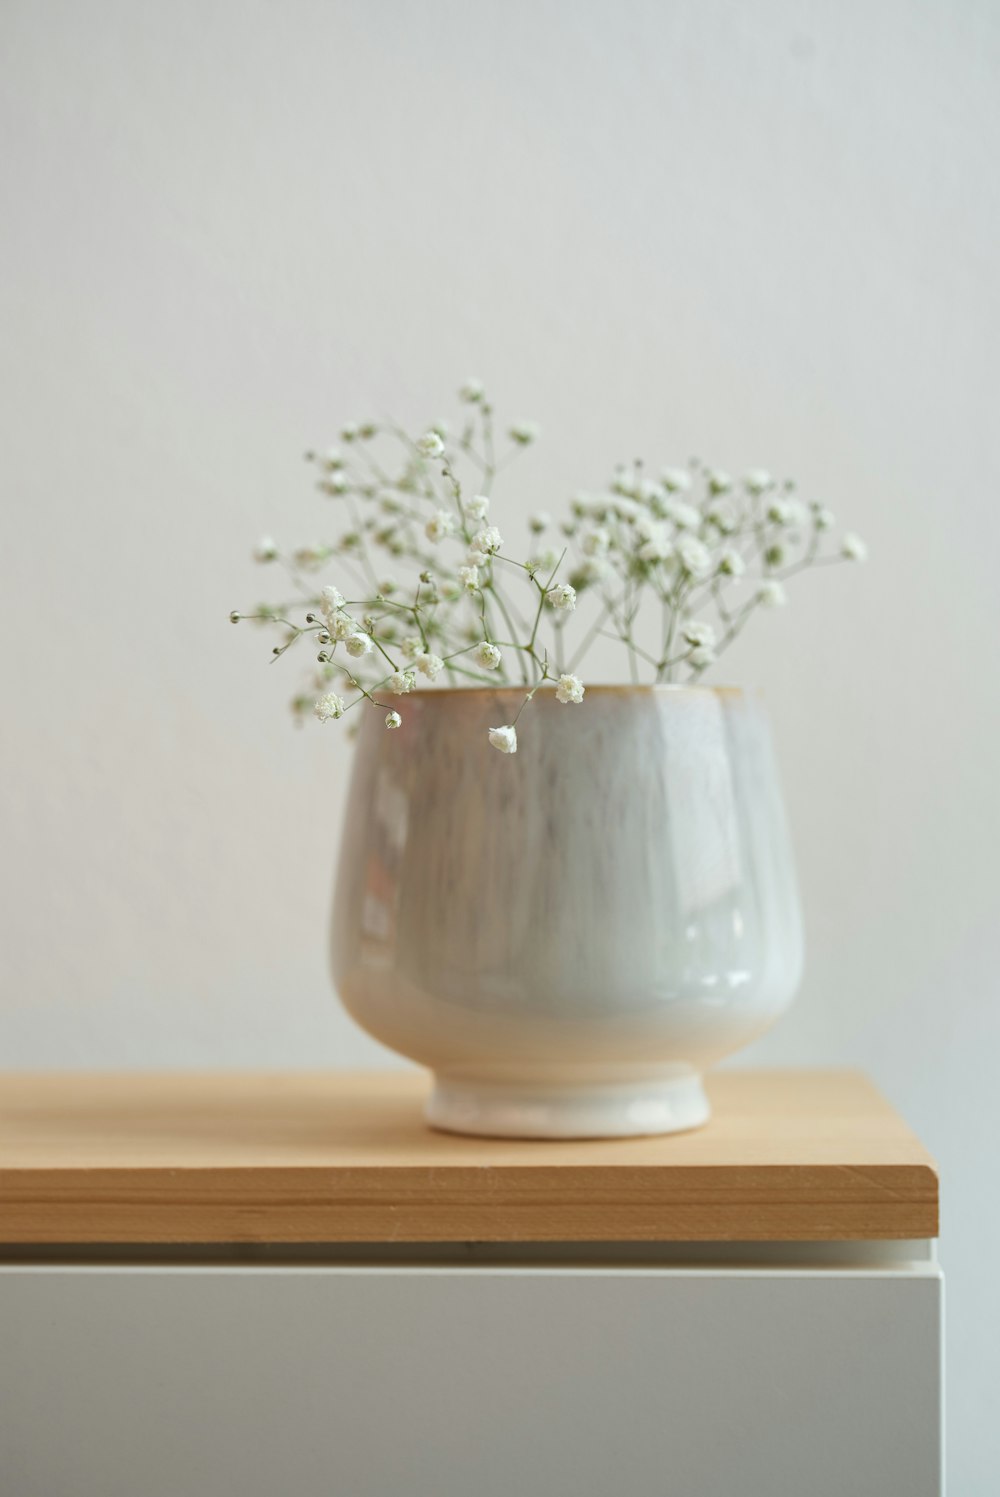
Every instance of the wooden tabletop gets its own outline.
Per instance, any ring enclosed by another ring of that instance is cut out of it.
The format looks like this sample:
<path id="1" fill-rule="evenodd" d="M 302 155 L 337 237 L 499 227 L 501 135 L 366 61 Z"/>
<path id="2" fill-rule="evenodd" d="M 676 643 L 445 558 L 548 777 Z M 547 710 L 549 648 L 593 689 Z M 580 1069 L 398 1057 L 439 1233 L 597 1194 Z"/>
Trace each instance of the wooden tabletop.
<path id="1" fill-rule="evenodd" d="M 422 1072 L 371 1073 L 0 1074 L 0 1243 L 58 1243 L 767 1241 L 925 1238 L 937 1235 L 938 1177 L 925 1149 L 866 1079 L 854 1073 L 730 1071 L 707 1079 L 714 1117 L 703 1130 L 665 1137 L 553 1142 L 475 1139 L 431 1131 L 420 1116 L 430 1079 Z"/>

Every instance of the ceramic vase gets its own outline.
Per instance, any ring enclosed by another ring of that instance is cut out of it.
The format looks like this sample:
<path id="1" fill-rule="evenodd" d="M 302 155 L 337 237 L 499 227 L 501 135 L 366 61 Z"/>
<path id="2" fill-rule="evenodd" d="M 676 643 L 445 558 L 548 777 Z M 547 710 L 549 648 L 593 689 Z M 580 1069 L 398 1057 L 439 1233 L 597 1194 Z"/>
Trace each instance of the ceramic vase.
<path id="1" fill-rule="evenodd" d="M 790 1005 L 803 965 L 801 919 L 788 832 L 764 709 L 756 697 L 734 688 L 589 687 L 582 704 L 562 704 L 541 688 L 518 721 L 518 752 L 504 755 L 488 743 L 488 728 L 511 722 L 524 697 L 521 689 L 426 690 L 402 699 L 403 727 L 387 732 L 377 712 L 364 713 L 344 826 L 332 922 L 333 976 L 341 999 L 355 1020 L 376 1039 L 434 1072 L 426 1119 L 435 1127 L 461 1133 L 532 1138 L 622 1136 L 673 1132 L 705 1124 L 710 1113 L 701 1078 L 705 1069 L 758 1036 Z"/>

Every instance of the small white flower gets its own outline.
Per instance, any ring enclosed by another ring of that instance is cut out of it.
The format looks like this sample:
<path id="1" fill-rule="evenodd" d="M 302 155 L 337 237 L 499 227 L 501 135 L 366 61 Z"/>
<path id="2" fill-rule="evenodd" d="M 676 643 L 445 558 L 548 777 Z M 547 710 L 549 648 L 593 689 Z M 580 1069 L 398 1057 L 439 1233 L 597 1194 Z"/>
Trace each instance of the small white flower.
<path id="1" fill-rule="evenodd" d="M 345 492 L 348 487 L 348 481 L 346 475 L 338 469 L 317 482 L 317 487 L 320 491 L 335 495 Z"/>
<path id="2" fill-rule="evenodd" d="M 394 694 L 405 694 L 410 692 L 414 689 L 416 680 L 415 673 L 411 671 L 401 672 L 397 671 L 390 676 L 387 683 L 388 689 Z"/>
<path id="3" fill-rule="evenodd" d="M 324 612 L 328 611 L 335 612 L 344 606 L 345 599 L 342 593 L 334 586 L 329 585 L 322 588 L 320 594 L 321 608 Z"/>
<path id="4" fill-rule="evenodd" d="M 667 511 L 668 517 L 672 519 L 677 527 L 681 529 L 697 529 L 701 522 L 701 515 L 695 507 L 681 502 L 675 502 L 670 504 Z"/>
<path id="5" fill-rule="evenodd" d="M 836 522 L 834 514 L 829 509 L 819 505 L 815 505 L 813 511 L 813 523 L 816 529 L 820 531 L 825 531 L 833 528 Z"/>
<path id="6" fill-rule="evenodd" d="M 481 495 L 463 498 L 462 505 L 463 511 L 468 518 L 477 522 L 484 521 L 490 506 L 489 496 Z"/>
<path id="7" fill-rule="evenodd" d="M 743 482 L 748 491 L 753 494 L 762 494 L 773 485 L 772 475 L 765 470 L 749 470 L 744 476 Z"/>
<path id="8" fill-rule="evenodd" d="M 714 647 L 716 640 L 716 632 L 714 627 L 708 623 L 690 620 L 685 622 L 682 627 L 682 634 L 687 643 L 695 647 Z"/>
<path id="9" fill-rule="evenodd" d="M 357 629 L 357 623 L 351 616 L 345 613 L 339 613 L 328 624 L 328 628 L 335 639 L 339 641 L 346 641 Z"/>
<path id="10" fill-rule="evenodd" d="M 733 548 L 727 548 L 720 556 L 718 567 L 719 572 L 734 578 L 744 575 L 746 569 L 746 563 L 741 553 Z"/>
<path id="11" fill-rule="evenodd" d="M 546 600 L 553 609 L 563 611 L 571 611 L 575 609 L 577 598 L 576 590 L 570 585 L 565 583 L 556 585 L 546 593 Z"/>
<path id="12" fill-rule="evenodd" d="M 729 534 L 735 529 L 738 522 L 737 514 L 732 505 L 723 500 L 715 500 L 706 508 L 706 517 L 722 534 Z"/>
<path id="13" fill-rule="evenodd" d="M 558 702 L 565 704 L 573 703 L 578 704 L 582 702 L 585 691 L 584 683 L 575 674 L 561 674 L 557 681 L 556 696 Z"/>
<path id="14" fill-rule="evenodd" d="M 584 533 L 580 542 L 581 551 L 587 556 L 596 557 L 604 556 L 609 549 L 611 538 L 607 530 L 600 527 Z"/>
<path id="15" fill-rule="evenodd" d="M 517 739 L 516 730 L 513 725 L 506 725 L 490 729 L 488 735 L 490 744 L 504 753 L 512 754 L 517 752 Z"/>
<path id="16" fill-rule="evenodd" d="M 350 443 L 356 440 L 359 434 L 359 429 L 356 423 L 347 423 L 341 430 L 340 434 L 343 442 Z"/>
<path id="17" fill-rule="evenodd" d="M 348 634 L 344 642 L 347 653 L 355 658 L 361 658 L 371 653 L 373 646 L 371 636 L 359 631 Z"/>
<path id="18" fill-rule="evenodd" d="M 778 581 L 771 579 L 761 583 L 757 590 L 756 597 L 759 604 L 764 607 L 771 608 L 784 606 L 787 602 L 787 596 L 784 586 Z"/>
<path id="19" fill-rule="evenodd" d="M 844 535 L 841 548 L 841 555 L 847 560 L 863 562 L 868 558 L 868 549 L 866 543 L 855 533 L 849 532 Z"/>
<path id="20" fill-rule="evenodd" d="M 713 470 L 708 475 L 708 485 L 711 492 L 718 494 L 726 492 L 732 487 L 732 477 L 723 470 Z"/>
<path id="21" fill-rule="evenodd" d="M 490 526 L 482 530 L 471 538 L 469 552 L 469 561 L 472 566 L 478 564 L 474 557 L 483 559 L 498 552 L 504 543 L 499 529 L 495 526 Z"/>
<path id="22" fill-rule="evenodd" d="M 613 574 L 613 569 L 607 560 L 597 557 L 587 557 L 576 566 L 570 574 L 570 582 L 578 592 L 584 588 L 604 581 Z"/>
<path id="23" fill-rule="evenodd" d="M 708 548 L 694 537 L 685 535 L 677 543 L 677 553 L 684 568 L 692 577 L 698 578 L 707 575 L 712 566 L 712 559 Z"/>
<path id="24" fill-rule="evenodd" d="M 455 527 L 455 523 L 451 514 L 439 509 L 427 522 L 425 526 L 425 533 L 428 539 L 434 542 L 438 542 L 448 535 L 452 533 Z"/>
<path id="25" fill-rule="evenodd" d="M 414 658 L 414 664 L 417 670 L 429 679 L 435 679 L 444 667 L 444 660 L 435 654 L 427 652 L 420 652 Z"/>
<path id="26" fill-rule="evenodd" d="M 634 520 L 642 515 L 642 507 L 637 501 L 627 496 L 618 495 L 614 498 L 612 506 L 615 512 L 622 518 L 628 520 Z"/>
<path id="27" fill-rule="evenodd" d="M 806 512 L 804 507 L 798 500 L 784 499 L 774 499 L 768 507 L 768 518 L 774 523 L 789 527 L 800 526 L 805 522 Z"/>
<path id="28" fill-rule="evenodd" d="M 385 725 L 387 729 L 393 730 L 399 728 L 402 723 L 402 719 L 399 713 L 395 711 L 390 711 L 385 718 Z"/>
<path id="29" fill-rule="evenodd" d="M 522 445 L 527 445 L 538 439 L 539 434 L 539 428 L 537 424 L 532 422 L 522 421 L 511 427 L 509 434 L 512 440 Z"/>
<path id="30" fill-rule="evenodd" d="M 699 671 L 714 663 L 716 656 L 714 649 L 708 645 L 698 645 L 691 650 L 687 658 L 687 663 Z"/>
<path id="31" fill-rule="evenodd" d="M 460 582 L 465 590 L 471 592 L 476 591 L 479 586 L 479 570 L 478 565 L 460 567 L 458 573 Z"/>
<path id="32" fill-rule="evenodd" d="M 413 660 L 423 649 L 423 641 L 418 637 L 408 637 L 402 642 L 401 649 L 402 654 L 406 659 Z"/>
<path id="33" fill-rule="evenodd" d="M 442 455 L 444 451 L 444 444 L 436 431 L 427 431 L 417 442 L 418 449 L 423 456 L 433 459 Z"/>
<path id="34" fill-rule="evenodd" d="M 301 547 L 294 554 L 294 561 L 302 570 L 314 570 L 321 566 L 329 557 L 329 548 L 318 543 L 312 545 Z"/>
<path id="35" fill-rule="evenodd" d="M 552 518 L 551 514 L 545 511 L 538 511 L 529 518 L 529 528 L 534 534 L 539 534 L 545 531 L 552 523 Z"/>
<path id="36" fill-rule="evenodd" d="M 343 454 L 337 447 L 332 447 L 317 458 L 318 465 L 329 471 L 333 471 L 342 467 L 344 462 Z"/>
<path id="37" fill-rule="evenodd" d="M 484 640 L 478 645 L 474 657 L 478 665 L 485 669 L 490 670 L 498 668 L 502 658 L 500 649 L 494 644 Z"/>
<path id="38" fill-rule="evenodd" d="M 331 692 L 318 699 L 314 705 L 314 713 L 317 719 L 322 722 L 341 717 L 345 710 L 345 703 L 339 695 Z"/>
<path id="39" fill-rule="evenodd" d="M 661 478 L 664 485 L 670 492 L 678 492 L 687 491 L 691 485 L 691 475 L 686 469 L 668 468 L 661 473 Z"/>
<path id="40" fill-rule="evenodd" d="M 468 403 L 476 403 L 482 400 L 484 389 L 482 382 L 475 378 L 469 377 L 462 386 L 459 393 L 461 400 Z"/>
<path id="41" fill-rule="evenodd" d="M 551 548 L 549 548 L 529 558 L 527 565 L 531 570 L 546 573 L 551 573 L 558 563 L 560 558 L 560 553 Z"/>
<path id="42" fill-rule="evenodd" d="M 253 553 L 254 559 L 260 563 L 270 562 L 278 557 L 278 549 L 276 544 L 270 536 L 259 539 Z"/>
<path id="43" fill-rule="evenodd" d="M 649 562 L 669 560 L 674 554 L 674 544 L 668 528 L 662 523 L 647 522 L 643 529 L 645 537 L 637 552 L 640 559 Z"/>

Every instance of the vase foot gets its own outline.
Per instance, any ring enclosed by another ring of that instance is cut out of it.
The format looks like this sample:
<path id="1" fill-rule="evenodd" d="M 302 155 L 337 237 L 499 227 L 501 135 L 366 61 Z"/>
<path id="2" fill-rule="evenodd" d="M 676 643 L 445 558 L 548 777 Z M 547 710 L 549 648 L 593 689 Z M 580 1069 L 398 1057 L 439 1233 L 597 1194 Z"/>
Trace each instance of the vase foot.
<path id="1" fill-rule="evenodd" d="M 425 1118 L 432 1127 L 445 1131 L 478 1136 L 534 1138 L 598 1138 L 665 1134 L 698 1128 L 708 1120 L 711 1111 L 698 1073 L 624 1083 L 578 1084 L 473 1080 L 435 1073 L 433 1090 L 425 1106 Z"/>

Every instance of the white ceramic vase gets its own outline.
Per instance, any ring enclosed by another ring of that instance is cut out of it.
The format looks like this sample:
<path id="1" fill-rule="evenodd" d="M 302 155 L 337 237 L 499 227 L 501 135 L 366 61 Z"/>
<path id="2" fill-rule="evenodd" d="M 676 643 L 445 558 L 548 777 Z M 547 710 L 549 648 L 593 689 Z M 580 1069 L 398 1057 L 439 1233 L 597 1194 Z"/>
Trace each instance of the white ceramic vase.
<path id="1" fill-rule="evenodd" d="M 435 1084 L 425 1113 L 432 1126 L 461 1133 L 524 1137 L 586 1137 L 665 1133 L 699 1126 L 710 1116 L 700 1077 L 705 1068 L 754 1039 L 791 1003 L 802 971 L 801 919 L 786 822 L 764 713 L 757 699 L 733 688 L 589 687 L 583 704 L 559 704 L 551 690 L 540 690 L 519 721 L 517 754 L 500 753 L 488 743 L 487 729 L 511 721 L 524 695 L 518 688 L 423 691 L 404 699 L 402 728 L 387 733 L 380 713 L 364 713 L 343 836 L 333 918 L 333 973 L 342 1001 L 359 1024 L 381 1042 L 433 1070 Z"/>

